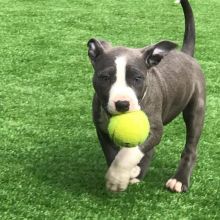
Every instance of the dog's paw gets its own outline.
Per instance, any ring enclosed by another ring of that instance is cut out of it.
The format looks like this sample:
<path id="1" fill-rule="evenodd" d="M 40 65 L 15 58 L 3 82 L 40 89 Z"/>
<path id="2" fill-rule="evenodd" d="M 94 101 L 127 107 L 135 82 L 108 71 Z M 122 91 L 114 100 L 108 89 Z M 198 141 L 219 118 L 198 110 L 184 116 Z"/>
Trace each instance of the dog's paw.
<path id="1" fill-rule="evenodd" d="M 106 175 L 106 181 L 107 179 L 106 185 L 107 189 L 114 192 L 125 191 L 128 186 L 129 182 L 131 184 L 135 184 L 139 182 L 140 182 L 140 180 L 136 178 L 140 173 L 141 170 L 139 166 L 136 166 L 130 170 L 125 169 L 115 166 L 111 166 L 108 171 Z"/>
<path id="2" fill-rule="evenodd" d="M 131 179 L 133 179 L 137 177 L 140 173 L 141 169 L 139 166 L 135 166 L 131 171 L 130 176 Z"/>
<path id="3" fill-rule="evenodd" d="M 129 148 L 122 148 L 116 156 L 114 160 L 108 170 L 106 174 L 106 185 L 107 189 L 114 192 L 126 190 L 130 182 L 130 180 L 135 178 L 139 175 L 140 171 L 141 170 L 139 166 L 137 166 L 144 155 L 140 150 L 138 146 L 137 147 Z M 134 179 L 133 182 L 135 181 Z"/>
<path id="4" fill-rule="evenodd" d="M 132 186 L 132 184 L 136 184 L 140 183 L 140 180 L 136 178 L 132 178 L 132 180 L 131 178 L 129 182 Z"/>
<path id="5" fill-rule="evenodd" d="M 141 181 L 137 178 L 136 177 L 140 174 L 141 168 L 138 166 L 134 167 L 131 171 L 130 175 L 130 179 L 129 183 L 132 184 L 136 184 L 140 182 Z"/>
<path id="6" fill-rule="evenodd" d="M 110 191 L 114 192 L 118 192 L 126 190 L 128 186 L 130 179 L 130 171 L 125 169 L 122 169 L 118 167 L 111 166 L 106 174 L 106 188 Z"/>
<path id="7" fill-rule="evenodd" d="M 166 188 L 172 191 L 173 192 L 178 192 L 178 193 L 187 191 L 187 186 L 180 181 L 176 180 L 178 179 L 173 178 L 169 179 L 166 183 Z"/>

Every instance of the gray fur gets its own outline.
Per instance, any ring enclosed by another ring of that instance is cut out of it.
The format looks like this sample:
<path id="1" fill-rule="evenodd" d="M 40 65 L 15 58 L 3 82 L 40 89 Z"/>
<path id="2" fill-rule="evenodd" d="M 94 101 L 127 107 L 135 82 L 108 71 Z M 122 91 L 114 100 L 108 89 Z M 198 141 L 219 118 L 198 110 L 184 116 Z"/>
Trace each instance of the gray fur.
<path id="1" fill-rule="evenodd" d="M 204 121 L 205 103 L 205 80 L 201 68 L 194 58 L 191 56 L 194 49 L 194 45 L 186 45 L 189 40 L 185 35 L 188 40 L 183 47 L 188 48 L 189 54 L 176 50 L 176 44 L 166 41 L 140 49 L 134 49 L 123 47 L 112 47 L 108 42 L 92 39 L 88 42 L 90 58 L 95 71 L 93 81 L 95 92 L 93 103 L 93 117 L 99 139 L 109 167 L 118 152 L 118 147 L 112 142 L 108 135 L 107 130 L 108 121 L 110 116 L 106 106 L 109 96 L 109 91 L 112 85 L 115 81 L 115 66 L 114 61 L 116 56 L 125 55 L 128 57 L 127 70 L 135 73 L 138 72 L 142 79 L 141 86 L 136 87 L 132 85 L 132 79 L 128 79 L 128 73 L 126 76 L 127 84 L 135 90 L 138 99 L 142 110 L 146 113 L 149 119 L 151 128 L 150 134 L 145 143 L 140 146 L 141 150 L 145 155 L 139 165 L 141 168 L 141 172 L 138 178 L 141 179 L 145 176 L 155 146 L 159 144 L 163 133 L 163 126 L 167 124 L 180 114 L 182 113 L 186 127 L 186 141 L 179 166 L 173 178 L 182 183 L 182 191 L 187 191 L 193 166 L 196 158 L 196 149 L 201 133 Z M 108 74 L 108 84 L 100 83 L 100 76 Z M 159 48 L 163 53 L 154 55 L 154 51 Z M 187 0 L 183 0 L 181 2 L 188 2 Z"/>

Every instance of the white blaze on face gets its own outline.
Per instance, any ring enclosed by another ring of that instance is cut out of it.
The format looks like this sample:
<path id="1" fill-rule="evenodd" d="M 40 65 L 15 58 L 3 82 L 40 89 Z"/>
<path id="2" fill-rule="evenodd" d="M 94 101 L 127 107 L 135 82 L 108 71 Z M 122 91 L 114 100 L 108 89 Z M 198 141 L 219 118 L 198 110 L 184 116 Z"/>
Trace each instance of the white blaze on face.
<path id="1" fill-rule="evenodd" d="M 126 84 L 126 67 L 127 61 L 125 56 L 119 56 L 121 57 L 116 57 L 115 61 L 116 67 L 116 80 L 114 84 L 112 86 L 110 90 L 108 105 L 108 109 L 109 113 L 114 114 L 120 113 L 116 111 L 115 103 L 118 101 L 128 101 L 130 105 L 129 107 L 129 111 L 133 111 L 140 110 L 140 108 L 137 97 L 134 90 Z"/>

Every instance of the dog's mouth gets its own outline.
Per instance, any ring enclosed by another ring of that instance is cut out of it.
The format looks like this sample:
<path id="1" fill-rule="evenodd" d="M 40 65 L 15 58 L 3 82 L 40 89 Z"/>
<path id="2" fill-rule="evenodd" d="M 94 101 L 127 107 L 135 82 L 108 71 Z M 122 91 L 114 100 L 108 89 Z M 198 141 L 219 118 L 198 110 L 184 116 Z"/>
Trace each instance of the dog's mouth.
<path id="1" fill-rule="evenodd" d="M 107 107 L 105 107 L 104 110 L 108 116 L 109 117 L 110 117 L 121 114 L 122 113 L 118 112 L 109 111 Z"/>
<path id="2" fill-rule="evenodd" d="M 139 108 L 130 110 L 121 112 L 117 111 L 109 111 L 107 107 L 105 107 L 103 108 L 106 113 L 108 116 L 109 117 L 116 116 L 117 115 L 124 114 L 136 111 L 139 111 L 141 109 Z"/>
<path id="3" fill-rule="evenodd" d="M 129 112 L 130 111 L 122 112 L 124 113 L 116 111 L 115 111 L 108 109 L 108 106 L 102 106 L 105 112 L 108 116 L 109 117 L 110 117 L 121 114 Z"/>

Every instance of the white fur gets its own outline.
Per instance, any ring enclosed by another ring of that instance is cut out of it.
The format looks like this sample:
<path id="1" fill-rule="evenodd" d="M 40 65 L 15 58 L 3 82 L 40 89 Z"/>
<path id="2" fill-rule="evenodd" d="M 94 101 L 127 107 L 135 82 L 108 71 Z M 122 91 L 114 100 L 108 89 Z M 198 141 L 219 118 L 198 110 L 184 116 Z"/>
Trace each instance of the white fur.
<path id="1" fill-rule="evenodd" d="M 91 49 L 94 50 L 95 50 L 95 44 L 94 43 L 90 43 Z"/>
<path id="2" fill-rule="evenodd" d="M 134 179 L 131 179 L 129 183 L 132 184 L 136 184 L 140 183 L 140 180 L 136 178 L 132 178 Z"/>
<path id="3" fill-rule="evenodd" d="M 116 156 L 109 169 L 107 172 L 106 177 L 107 183 L 106 181 L 106 186 L 109 190 L 114 191 L 121 191 L 125 190 L 130 182 L 134 182 L 130 180 L 135 179 L 140 174 L 140 169 L 137 165 L 143 157 L 144 155 L 139 149 L 138 145 L 137 147 L 129 148 L 122 148 Z"/>
<path id="4" fill-rule="evenodd" d="M 110 90 L 108 105 L 108 111 L 112 114 L 118 114 L 118 113 L 115 107 L 115 103 L 118 101 L 128 101 L 130 105 L 129 107 L 129 111 L 133 111 L 140 110 L 140 108 L 137 97 L 133 89 L 127 85 L 126 80 L 126 67 L 127 61 L 125 56 L 119 56 L 121 57 L 116 57 L 115 61 L 116 67 L 116 81 L 112 86 Z"/>
<path id="5" fill-rule="evenodd" d="M 157 48 L 153 51 L 153 55 L 160 54 L 164 52 L 162 49 Z"/>
<path id="6" fill-rule="evenodd" d="M 172 179 L 172 178 L 168 180 L 166 184 L 166 187 L 170 189 L 171 191 L 178 192 L 182 192 L 182 183 L 181 182 L 176 180 L 177 179 Z"/>
<path id="7" fill-rule="evenodd" d="M 119 56 L 121 57 L 117 57 L 115 61 L 116 67 L 116 75 L 117 79 L 116 83 L 119 87 L 120 85 L 122 86 L 126 85 L 125 77 L 126 71 L 126 67 L 127 61 L 125 56 Z"/>
<path id="8" fill-rule="evenodd" d="M 133 179 L 137 177 L 140 173 L 141 169 L 139 166 L 137 166 L 133 168 L 132 169 L 130 173 L 130 178 Z"/>
<path id="9" fill-rule="evenodd" d="M 176 0 L 175 2 L 176 4 L 180 4 L 181 0 Z"/>

